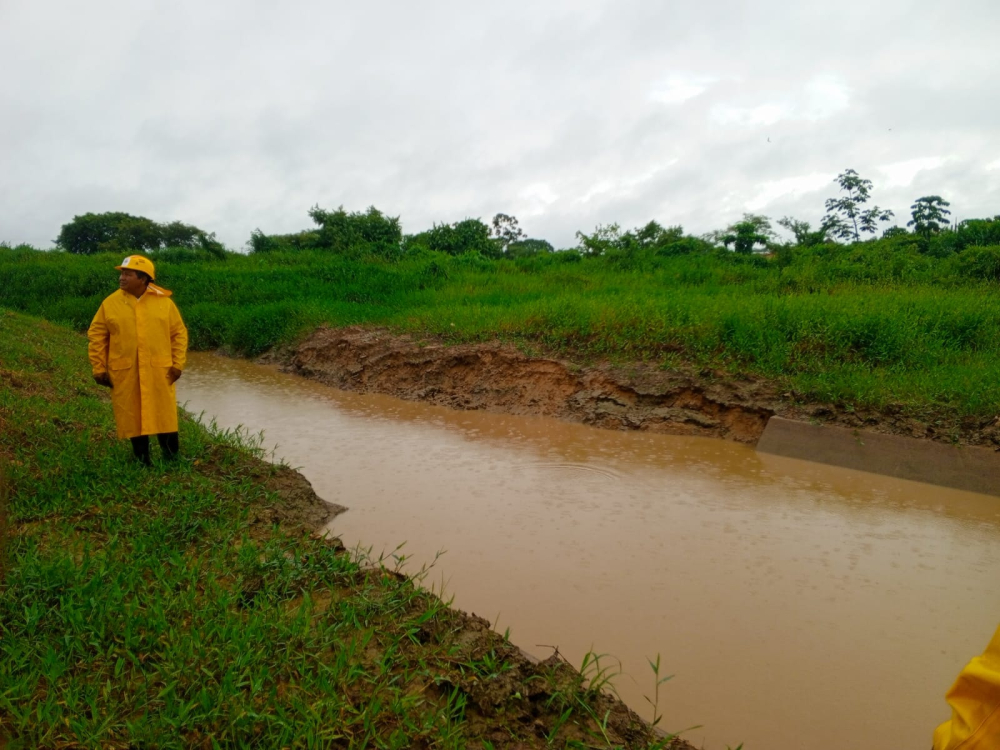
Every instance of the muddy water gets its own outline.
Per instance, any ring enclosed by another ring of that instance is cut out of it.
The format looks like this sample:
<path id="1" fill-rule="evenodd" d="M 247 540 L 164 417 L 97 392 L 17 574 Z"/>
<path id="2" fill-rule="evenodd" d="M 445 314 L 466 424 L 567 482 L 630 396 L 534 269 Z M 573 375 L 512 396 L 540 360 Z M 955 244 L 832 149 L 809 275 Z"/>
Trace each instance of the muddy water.
<path id="1" fill-rule="evenodd" d="M 351 508 L 331 525 L 344 542 L 391 554 L 408 556 L 406 569 L 412 573 L 444 551 L 426 580 L 454 596 L 456 606 L 495 621 L 518 645 L 543 658 L 555 647 L 578 666 L 588 648 L 609 655 L 603 663 L 624 671 L 616 681 L 621 696 L 649 719 L 655 681 L 646 660 L 660 653 L 664 674 L 676 675 L 659 689 L 662 726 L 673 731 L 701 724 L 683 735 L 694 744 L 717 750 L 743 742 L 746 750 L 929 748 L 933 726 L 950 715 L 942 696 L 965 661 L 982 650 L 1000 619 L 1000 499 L 754 453 L 744 446 L 708 439 L 603 431 L 546 419 L 451 411 L 381 396 L 346 393 L 245 362 L 196 354 L 178 387 L 179 400 L 226 425 L 265 431 L 265 444 L 307 476 L 321 496 Z"/>

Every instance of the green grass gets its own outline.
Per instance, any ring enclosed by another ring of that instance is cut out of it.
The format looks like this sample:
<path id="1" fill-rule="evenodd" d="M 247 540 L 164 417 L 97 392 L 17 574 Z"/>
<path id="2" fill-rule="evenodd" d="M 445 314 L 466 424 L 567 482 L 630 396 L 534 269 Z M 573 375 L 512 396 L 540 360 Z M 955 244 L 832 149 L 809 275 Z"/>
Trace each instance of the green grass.
<path id="1" fill-rule="evenodd" d="M 583 259 L 567 254 L 495 262 L 475 256 L 415 255 L 395 262 L 348 258 L 315 251 L 183 260 L 168 254 L 159 266 L 162 285 L 173 289 L 196 349 L 224 348 L 250 356 L 299 339 L 317 326 L 377 325 L 458 343 L 500 339 L 531 350 L 587 360 L 644 361 L 667 367 L 683 364 L 765 377 L 809 399 L 922 413 L 928 410 L 984 419 L 1000 414 L 1000 391 L 992 386 L 1000 375 L 1000 301 L 996 283 L 963 276 L 962 256 L 939 260 L 887 241 L 797 250 L 790 261 L 728 255 L 646 256 Z M 115 256 L 70 256 L 64 253 L 0 248 L 0 305 L 85 329 L 103 296 L 115 289 Z"/>
<path id="2" fill-rule="evenodd" d="M 529 665 L 505 637 L 449 608 L 442 600 L 375 560 L 349 553 L 293 523 L 275 523 L 284 502 L 276 487 L 289 470 L 262 462 L 256 442 L 239 433 L 221 433 L 184 418 L 180 426 L 183 463 L 143 467 L 131 461 L 127 441 L 116 441 L 107 394 L 91 383 L 83 336 L 42 320 L 0 310 L 0 625 L 0 738 L 9 737 L 13 747 L 65 748 L 496 747 L 661 747 L 667 745 L 629 715 L 613 720 L 608 696 L 578 681 L 558 682 L 556 664 Z"/>

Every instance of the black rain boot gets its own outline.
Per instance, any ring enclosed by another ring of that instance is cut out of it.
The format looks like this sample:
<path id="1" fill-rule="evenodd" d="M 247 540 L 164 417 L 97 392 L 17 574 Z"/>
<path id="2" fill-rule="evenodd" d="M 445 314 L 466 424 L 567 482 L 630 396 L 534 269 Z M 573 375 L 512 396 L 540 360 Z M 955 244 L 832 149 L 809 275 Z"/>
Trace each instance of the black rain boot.
<path id="1" fill-rule="evenodd" d="M 159 433 L 157 437 L 164 459 L 170 461 L 174 461 L 178 458 L 179 450 L 179 436 L 178 432 L 173 432 L 169 433 Z"/>
<path id="2" fill-rule="evenodd" d="M 135 459 L 145 466 L 151 466 L 152 464 L 150 453 L 149 437 L 145 435 L 130 438 Z"/>

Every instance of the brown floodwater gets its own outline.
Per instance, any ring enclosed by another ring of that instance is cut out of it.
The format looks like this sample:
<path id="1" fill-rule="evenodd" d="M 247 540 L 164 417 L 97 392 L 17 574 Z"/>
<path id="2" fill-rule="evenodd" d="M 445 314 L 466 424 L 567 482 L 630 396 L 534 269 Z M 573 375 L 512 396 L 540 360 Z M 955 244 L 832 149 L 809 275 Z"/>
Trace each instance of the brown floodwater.
<path id="1" fill-rule="evenodd" d="M 264 433 L 264 445 L 305 474 L 321 497 L 351 508 L 330 524 L 346 545 L 406 558 L 404 571 L 435 563 L 424 582 L 454 597 L 454 605 L 487 618 L 526 650 L 544 659 L 554 645 L 578 667 L 590 648 L 623 673 L 614 681 L 623 700 L 649 719 L 655 680 L 647 660 L 661 657 L 661 674 L 675 676 L 660 687 L 661 727 L 681 731 L 694 745 L 716 750 L 744 743 L 745 750 L 883 750 L 930 747 L 933 727 L 950 716 L 943 695 L 965 662 L 984 648 L 1000 618 L 1000 499 L 768 455 L 722 440 L 600 430 L 550 419 L 456 411 L 382 396 L 347 393 L 241 360 L 194 353 L 177 394 L 193 414 Z"/>

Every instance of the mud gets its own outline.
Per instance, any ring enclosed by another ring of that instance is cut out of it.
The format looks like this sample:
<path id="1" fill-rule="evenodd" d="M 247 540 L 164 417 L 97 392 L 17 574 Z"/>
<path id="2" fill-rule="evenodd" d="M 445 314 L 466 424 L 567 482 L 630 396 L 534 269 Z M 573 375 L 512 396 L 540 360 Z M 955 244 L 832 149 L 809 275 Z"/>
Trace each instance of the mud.
<path id="1" fill-rule="evenodd" d="M 759 439 L 770 417 L 774 416 L 968 445 L 981 445 L 1000 449 L 1000 417 L 987 419 L 965 418 L 929 409 L 919 412 L 893 404 L 881 409 L 856 409 L 850 404 L 815 402 L 763 378 L 729 375 L 720 371 L 687 369 L 665 370 L 645 362 L 622 366 L 602 363 L 582 365 L 566 359 L 527 356 L 511 345 L 496 343 L 448 345 L 439 340 L 418 339 L 381 328 L 319 328 L 296 348 L 272 353 L 264 359 L 289 371 L 345 390 L 383 393 L 409 400 L 418 400 L 459 409 L 479 409 L 501 413 L 541 415 L 612 429 L 644 430 L 674 434 L 723 438 L 753 445 Z"/>
<path id="2" fill-rule="evenodd" d="M 467 665 L 483 664 L 489 657 L 496 660 L 497 668 L 487 675 L 474 668 L 452 673 L 448 678 L 440 676 L 427 690 L 442 698 L 456 689 L 466 696 L 468 703 L 466 715 L 471 735 L 490 742 L 496 748 L 525 748 L 533 745 L 513 738 L 508 730 L 496 724 L 492 718 L 501 712 L 508 724 L 527 728 L 539 741 L 547 746 L 546 738 L 552 730 L 552 719 L 576 701 L 584 702 L 593 715 L 601 718 L 601 731 L 608 747 L 647 747 L 658 742 L 664 750 L 694 750 L 693 746 L 678 737 L 671 738 L 652 727 L 613 695 L 588 685 L 588 680 L 562 657 L 557 648 L 546 660 L 536 660 L 496 633 L 486 619 L 449 608 L 441 617 L 429 622 L 417 636 L 419 640 L 438 641 L 444 636 L 455 661 Z M 595 747 L 594 738 L 581 731 L 573 731 L 574 736 L 566 738 L 568 747 L 574 740 L 582 747 Z"/>
<path id="3" fill-rule="evenodd" d="M 278 494 L 280 501 L 268 509 L 273 515 L 271 520 L 283 525 L 295 524 L 310 529 L 320 528 L 342 512 L 347 511 L 346 507 L 325 501 L 316 494 L 311 484 L 301 473 L 286 467 L 279 467 L 265 479 L 265 487 Z"/>
<path id="4" fill-rule="evenodd" d="M 746 443 L 756 442 L 772 412 L 764 405 L 773 401 L 765 383 L 700 380 L 685 373 L 658 370 L 640 363 L 626 370 L 600 365 L 583 368 L 570 362 L 548 358 L 528 357 L 512 346 L 494 343 L 449 346 L 439 342 L 420 341 L 382 329 L 350 328 L 336 329 L 320 328 L 285 359 L 284 369 L 345 390 L 385 393 L 409 400 L 419 400 L 458 409 L 475 409 L 514 414 L 548 416 L 610 429 L 638 429 L 689 435 L 724 437 Z"/>
<path id="5" fill-rule="evenodd" d="M 254 507 L 250 525 L 266 528 L 277 523 L 289 530 L 293 528 L 302 532 L 312 532 L 321 528 L 338 515 L 346 511 L 346 507 L 322 499 L 303 474 L 287 466 L 272 464 L 263 460 L 254 461 L 247 475 L 274 494 L 274 502 L 268 505 Z M 224 472 L 228 462 L 225 454 L 236 450 L 228 445 L 216 444 L 204 455 L 199 458 L 202 472 Z"/>

